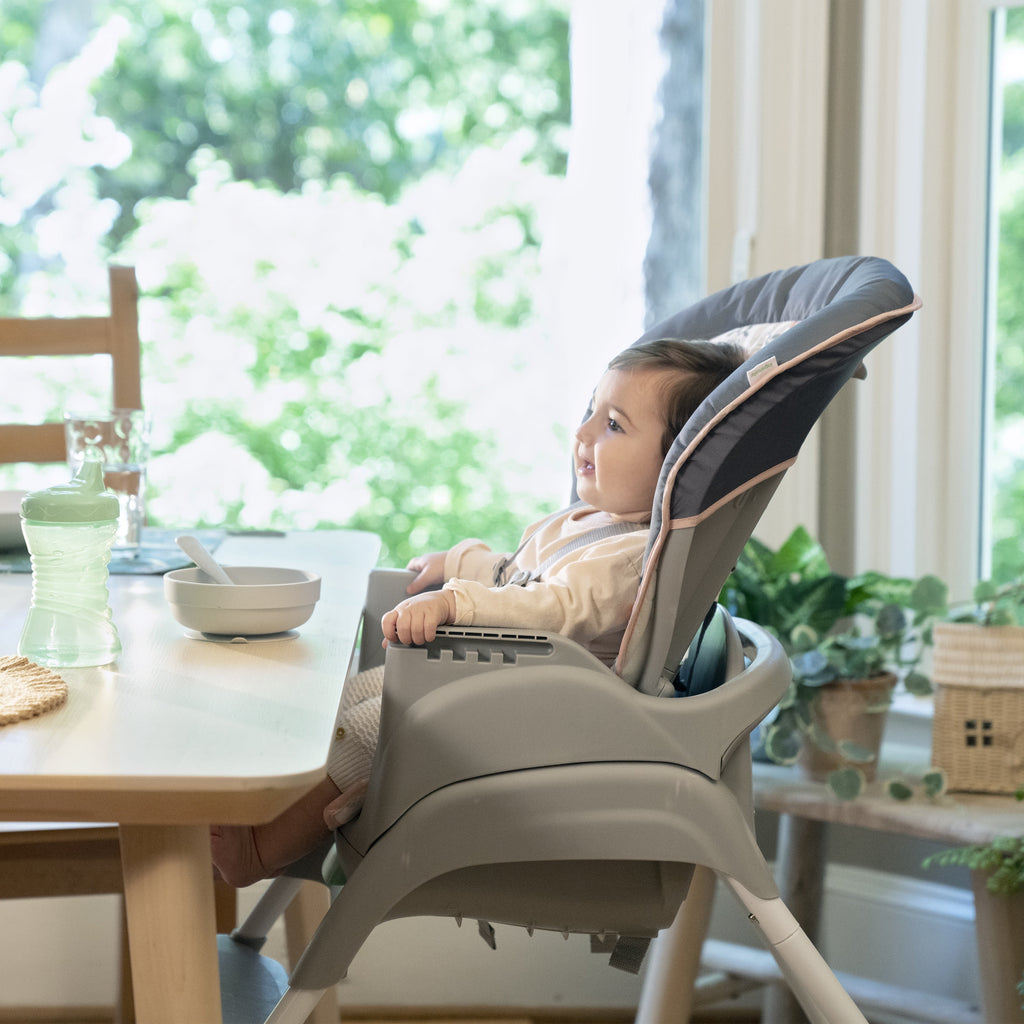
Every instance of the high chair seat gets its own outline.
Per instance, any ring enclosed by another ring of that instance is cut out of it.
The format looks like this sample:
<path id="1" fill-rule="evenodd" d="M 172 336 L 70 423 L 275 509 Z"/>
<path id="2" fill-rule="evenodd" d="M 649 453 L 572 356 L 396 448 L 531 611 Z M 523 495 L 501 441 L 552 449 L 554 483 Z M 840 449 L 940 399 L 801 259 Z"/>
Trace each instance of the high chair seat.
<path id="1" fill-rule="evenodd" d="M 866 353 L 910 316 L 919 304 L 904 277 L 884 260 L 850 257 L 793 268 L 734 286 L 695 304 L 643 337 L 743 339 L 755 352 L 691 417 L 667 455 L 655 499 L 640 589 L 614 672 L 564 636 L 488 628 L 443 627 L 425 647 L 388 646 L 379 743 L 363 812 L 337 834 L 335 855 L 347 880 L 290 977 L 290 988 L 267 1020 L 299 1022 L 344 973 L 371 930 L 385 919 L 423 915 L 479 919 L 486 938 L 492 922 L 589 934 L 618 948 L 618 963 L 637 968 L 647 939 L 676 922 L 696 867 L 716 873 L 742 902 L 813 1022 L 863 1022 L 864 1018 L 784 906 L 754 837 L 749 734 L 789 687 L 789 664 L 777 640 L 757 625 L 716 612 L 717 629 L 701 629 L 728 574 L 804 437 L 840 387 L 857 372 Z M 664 968 L 648 972 L 640 1019 L 665 1024 L 669 1013 L 646 988 L 668 990 Z M 367 607 L 365 646 L 374 647 L 373 623 L 388 606 Z M 689 696 L 681 696 L 676 681 L 686 677 Z M 252 930 L 244 924 L 237 937 L 252 941 Z"/>

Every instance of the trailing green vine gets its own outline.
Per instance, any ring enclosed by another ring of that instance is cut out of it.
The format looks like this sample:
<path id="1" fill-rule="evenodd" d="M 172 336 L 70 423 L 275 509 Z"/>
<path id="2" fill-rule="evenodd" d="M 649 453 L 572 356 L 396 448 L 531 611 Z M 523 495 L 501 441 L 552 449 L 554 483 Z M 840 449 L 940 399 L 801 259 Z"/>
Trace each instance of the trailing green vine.
<path id="1" fill-rule="evenodd" d="M 992 893 L 1008 895 L 1024 891 L 1024 836 L 1001 836 L 993 839 L 991 843 L 950 849 L 929 856 L 923 863 L 925 867 L 940 866 L 964 866 L 973 871 L 981 871 L 987 874 L 987 887 Z"/>

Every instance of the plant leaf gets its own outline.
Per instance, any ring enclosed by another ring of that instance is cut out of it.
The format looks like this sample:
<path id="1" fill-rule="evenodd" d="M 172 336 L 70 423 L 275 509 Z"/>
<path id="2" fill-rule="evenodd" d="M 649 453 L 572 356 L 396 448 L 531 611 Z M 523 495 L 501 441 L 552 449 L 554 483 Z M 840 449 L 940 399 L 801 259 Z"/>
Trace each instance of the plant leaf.
<path id="1" fill-rule="evenodd" d="M 820 650 L 816 648 L 794 656 L 791 660 L 793 671 L 803 684 L 810 686 L 821 686 L 835 679 L 836 673 L 825 654 Z"/>
<path id="2" fill-rule="evenodd" d="M 880 636 L 885 637 L 897 636 L 903 633 L 907 624 L 907 618 L 902 608 L 893 603 L 886 603 L 879 611 L 876 617 L 876 627 Z"/>
<path id="3" fill-rule="evenodd" d="M 784 729 L 773 723 L 766 728 L 764 735 L 764 748 L 767 755 L 773 762 L 784 765 L 789 765 L 796 762 L 800 748 L 800 735 L 796 732 Z"/>
<path id="4" fill-rule="evenodd" d="M 831 754 L 837 752 L 837 744 L 829 734 L 822 728 L 815 723 L 812 723 L 807 730 L 808 739 L 823 752 Z"/>
<path id="5" fill-rule="evenodd" d="M 777 572 L 786 573 L 798 573 L 802 575 L 815 577 L 825 575 L 831 572 L 824 549 L 803 525 L 798 525 L 778 550 L 775 556 L 775 567 Z"/>
<path id="6" fill-rule="evenodd" d="M 849 767 L 836 770 L 829 773 L 828 778 L 828 785 L 837 798 L 844 801 L 856 799 L 862 790 L 865 783 L 865 777 L 862 771 L 856 768 Z"/>
<path id="7" fill-rule="evenodd" d="M 876 761 L 877 753 L 864 746 L 848 740 L 841 740 L 837 742 L 836 747 L 840 755 L 845 760 L 857 763 L 870 763 Z"/>
<path id="8" fill-rule="evenodd" d="M 935 799 L 943 795 L 946 791 L 946 777 L 944 771 L 939 768 L 933 768 L 924 774 L 922 781 L 925 794 L 929 799 Z"/>
<path id="9" fill-rule="evenodd" d="M 891 779 L 886 782 L 885 786 L 887 794 L 892 798 L 899 801 L 905 801 L 911 799 L 913 792 L 910 786 L 901 780 L 895 779 Z"/>
<path id="10" fill-rule="evenodd" d="M 934 575 L 925 575 L 915 583 L 910 595 L 910 606 L 921 618 L 944 615 L 948 606 L 948 588 L 947 584 Z"/>
<path id="11" fill-rule="evenodd" d="M 930 679 L 922 673 L 913 669 L 908 673 L 904 679 L 904 685 L 907 692 L 915 696 L 925 696 L 933 693 L 933 687 Z"/>

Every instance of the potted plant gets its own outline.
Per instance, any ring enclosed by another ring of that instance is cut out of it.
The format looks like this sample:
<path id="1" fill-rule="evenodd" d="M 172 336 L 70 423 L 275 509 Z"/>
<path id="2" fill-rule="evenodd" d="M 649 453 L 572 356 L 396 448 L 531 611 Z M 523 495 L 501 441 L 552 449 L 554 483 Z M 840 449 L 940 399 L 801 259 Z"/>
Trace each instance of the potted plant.
<path id="1" fill-rule="evenodd" d="M 885 718 L 894 688 L 901 679 L 910 693 L 930 693 L 932 684 L 920 668 L 921 656 L 931 642 L 931 622 L 945 608 L 946 586 L 931 575 L 915 581 L 871 571 L 849 579 L 832 571 L 821 545 L 802 527 L 798 527 L 776 552 L 754 538 L 748 543 L 722 593 L 723 603 L 735 613 L 758 622 L 776 634 L 791 657 L 793 683 L 762 735 L 767 756 L 783 765 L 798 762 L 813 777 L 827 780 L 836 795 L 851 799 L 874 774 Z"/>
<path id="2" fill-rule="evenodd" d="M 951 609 L 948 621 L 955 624 L 974 624 L 986 627 L 997 627 L 1009 625 L 1020 626 L 1024 617 L 1024 575 L 1000 586 L 994 580 L 981 580 L 975 586 L 971 602 Z"/>
<path id="3" fill-rule="evenodd" d="M 988 579 L 976 584 L 972 602 L 953 608 L 946 620 L 936 625 L 933 669 L 936 687 L 932 742 L 933 761 L 945 770 L 950 789 L 998 793 L 1014 793 L 1019 783 L 1019 768 L 1024 759 L 1024 576 L 1000 586 Z"/>
<path id="4" fill-rule="evenodd" d="M 924 860 L 924 867 L 958 865 L 971 869 L 977 915 L 987 915 L 989 933 L 997 931 L 1003 938 L 996 948 L 983 950 L 980 962 L 982 973 L 990 972 L 996 982 L 985 989 L 999 993 L 999 1005 L 995 1007 L 985 1006 L 987 1018 L 1009 1021 L 1024 1020 L 1024 973 L 1021 962 L 1024 958 L 1024 836 L 998 836 L 988 843 L 949 849 L 930 856 Z M 1005 978 L 1014 977 L 1020 971 L 1020 980 L 1016 986 L 1016 994 L 1005 989 Z M 1014 792 L 1017 800 L 1024 800 L 1024 788 L 1019 788 Z"/>

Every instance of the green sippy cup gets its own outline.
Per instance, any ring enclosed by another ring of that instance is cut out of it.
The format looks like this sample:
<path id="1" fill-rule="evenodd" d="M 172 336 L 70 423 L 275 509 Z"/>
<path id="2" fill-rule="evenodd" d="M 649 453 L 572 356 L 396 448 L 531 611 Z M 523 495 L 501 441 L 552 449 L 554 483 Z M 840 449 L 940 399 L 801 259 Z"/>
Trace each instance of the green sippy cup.
<path id="1" fill-rule="evenodd" d="M 119 508 L 118 497 L 104 488 L 101 462 L 87 459 L 70 482 L 25 495 L 21 508 L 22 528 L 32 561 L 32 600 L 17 651 L 37 664 L 52 667 L 102 666 L 115 660 L 122 648 L 111 614 L 107 584 L 111 545 L 117 531 Z"/>

